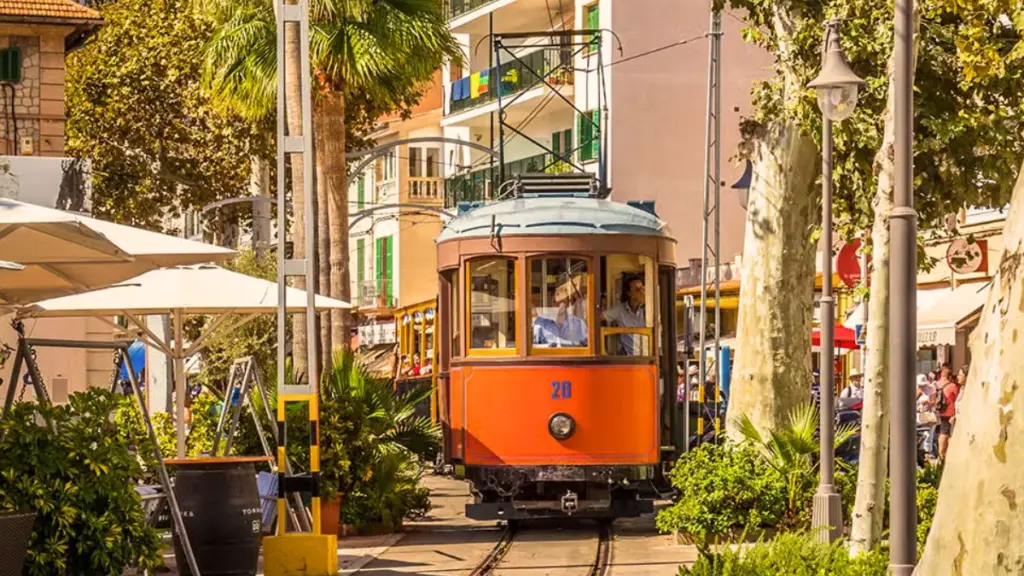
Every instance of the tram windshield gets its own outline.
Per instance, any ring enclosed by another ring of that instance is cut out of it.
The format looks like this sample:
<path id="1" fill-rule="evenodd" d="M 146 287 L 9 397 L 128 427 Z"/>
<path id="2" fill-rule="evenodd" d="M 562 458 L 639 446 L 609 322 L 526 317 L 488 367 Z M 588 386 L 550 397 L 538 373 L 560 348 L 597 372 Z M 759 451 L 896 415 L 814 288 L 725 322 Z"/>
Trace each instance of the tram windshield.
<path id="1" fill-rule="evenodd" d="M 589 280 L 590 274 L 589 259 L 565 256 L 532 258 L 529 262 L 529 279 L 532 322 L 532 345 L 533 349 L 554 348 L 587 348 L 589 344 Z"/>
<path id="2" fill-rule="evenodd" d="M 602 354 L 613 356 L 652 356 L 651 348 L 653 317 L 654 290 L 653 266 L 650 257 L 626 254 L 615 254 L 602 257 L 602 268 L 604 272 L 600 281 L 602 326 L 601 333 Z"/>
<path id="3" fill-rule="evenodd" d="M 491 350 L 512 351 L 516 350 L 515 269 L 515 261 L 508 258 L 487 258 L 471 261 L 468 265 L 468 306 L 469 310 L 467 330 L 470 336 L 470 352 Z"/>

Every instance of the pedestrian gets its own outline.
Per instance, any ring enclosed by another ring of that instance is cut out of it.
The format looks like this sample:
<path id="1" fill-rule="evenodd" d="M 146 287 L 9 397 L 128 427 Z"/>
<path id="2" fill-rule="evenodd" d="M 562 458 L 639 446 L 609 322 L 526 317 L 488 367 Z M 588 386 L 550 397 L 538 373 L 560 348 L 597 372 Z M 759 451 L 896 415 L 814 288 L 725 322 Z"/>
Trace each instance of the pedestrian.
<path id="1" fill-rule="evenodd" d="M 862 374 L 856 370 L 852 370 L 849 375 L 849 384 L 840 392 L 840 398 L 846 399 L 857 398 L 863 398 L 864 392 L 862 382 Z"/>
<path id="2" fill-rule="evenodd" d="M 937 455 L 938 416 L 936 412 L 935 399 L 936 392 L 935 387 L 931 382 L 928 374 L 919 374 L 917 378 L 917 425 L 928 429 L 924 447 L 927 454 L 933 458 Z"/>
<path id="3" fill-rule="evenodd" d="M 960 415 L 961 409 L 961 405 L 963 397 L 964 388 L 966 384 L 967 379 L 968 367 L 965 365 L 958 370 L 956 380 L 959 390 L 956 405 L 956 413 Z"/>
<path id="4" fill-rule="evenodd" d="M 956 405 L 960 390 L 952 375 L 952 371 L 947 365 L 941 369 L 937 397 L 937 409 L 939 416 L 939 460 L 944 460 L 955 420 L 956 414 Z"/>

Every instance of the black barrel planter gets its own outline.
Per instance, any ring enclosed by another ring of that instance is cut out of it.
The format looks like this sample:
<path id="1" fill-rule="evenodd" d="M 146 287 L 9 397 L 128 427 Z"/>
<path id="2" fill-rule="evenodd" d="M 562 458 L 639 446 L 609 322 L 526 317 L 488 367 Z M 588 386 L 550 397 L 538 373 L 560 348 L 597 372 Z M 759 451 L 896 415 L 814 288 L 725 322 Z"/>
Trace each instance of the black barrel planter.
<path id="1" fill-rule="evenodd" d="M 218 457 L 194 459 L 168 459 L 166 463 L 177 467 L 174 490 L 196 561 L 202 576 L 254 576 L 257 571 L 260 550 L 262 509 L 256 480 L 255 463 L 269 461 L 268 457 Z M 192 574 L 175 528 L 174 535 L 174 551 L 178 572 L 183 576 Z"/>
<path id="2" fill-rule="evenodd" d="M 0 513 L 0 575 L 17 575 L 22 573 L 27 552 L 28 543 L 31 536 L 36 518 L 36 512 L 17 512 L 13 513 Z"/>

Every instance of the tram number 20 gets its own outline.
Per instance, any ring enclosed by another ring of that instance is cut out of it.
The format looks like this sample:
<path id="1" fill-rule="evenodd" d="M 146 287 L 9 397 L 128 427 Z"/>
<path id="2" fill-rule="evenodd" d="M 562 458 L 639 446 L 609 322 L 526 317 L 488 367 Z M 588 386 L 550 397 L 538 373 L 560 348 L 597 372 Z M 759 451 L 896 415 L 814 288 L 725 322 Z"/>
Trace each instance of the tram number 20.
<path id="1" fill-rule="evenodd" d="M 569 399 L 572 395 L 572 386 L 571 382 L 566 380 L 567 381 L 552 381 L 551 386 L 552 390 L 551 395 L 551 399 Z"/>

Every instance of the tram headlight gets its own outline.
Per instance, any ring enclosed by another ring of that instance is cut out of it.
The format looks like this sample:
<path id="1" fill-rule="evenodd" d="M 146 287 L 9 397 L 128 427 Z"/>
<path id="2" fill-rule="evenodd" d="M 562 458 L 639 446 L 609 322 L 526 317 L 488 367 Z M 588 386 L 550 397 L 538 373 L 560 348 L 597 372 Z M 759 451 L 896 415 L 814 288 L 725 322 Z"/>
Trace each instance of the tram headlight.
<path id="1" fill-rule="evenodd" d="M 550 434 L 556 439 L 561 440 L 565 440 L 571 437 L 575 431 L 575 423 L 572 417 L 563 413 L 556 413 L 549 419 L 548 426 Z"/>

